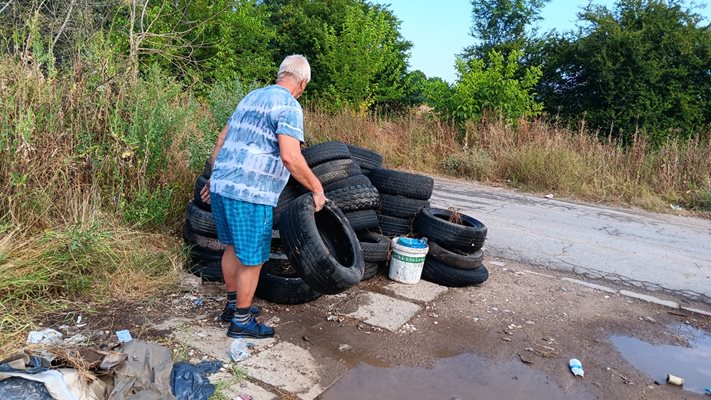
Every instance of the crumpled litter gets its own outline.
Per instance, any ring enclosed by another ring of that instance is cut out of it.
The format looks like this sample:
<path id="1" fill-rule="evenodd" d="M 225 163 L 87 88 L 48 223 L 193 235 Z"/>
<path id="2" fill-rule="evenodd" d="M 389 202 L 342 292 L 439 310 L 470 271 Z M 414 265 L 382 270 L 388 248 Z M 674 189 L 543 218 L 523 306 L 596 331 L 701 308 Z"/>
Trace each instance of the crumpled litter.
<path id="1" fill-rule="evenodd" d="M 150 344 L 140 340 L 133 340 L 122 345 L 121 352 L 127 354 L 127 359 L 115 372 L 114 387 L 108 399 L 113 400 L 173 400 L 176 398 L 171 393 L 171 373 L 173 365 L 171 350 L 156 344 Z"/>
<path id="2" fill-rule="evenodd" d="M 209 382 L 207 375 L 217 372 L 222 366 L 222 361 L 204 361 L 195 365 L 185 362 L 174 363 L 172 377 L 172 386 L 173 392 L 177 400 L 208 400 L 215 392 L 215 386 Z"/>
<path id="3" fill-rule="evenodd" d="M 45 386 L 42 382 L 33 381 L 19 377 L 11 377 L 0 381 L 0 399 L 5 399 L 9 400 L 13 399 L 32 400 L 54 400 L 47 390 Z"/>
<path id="4" fill-rule="evenodd" d="M 48 328 L 41 331 L 33 331 L 29 332 L 26 344 L 57 344 L 61 342 L 63 337 L 62 333 L 50 328 Z"/>

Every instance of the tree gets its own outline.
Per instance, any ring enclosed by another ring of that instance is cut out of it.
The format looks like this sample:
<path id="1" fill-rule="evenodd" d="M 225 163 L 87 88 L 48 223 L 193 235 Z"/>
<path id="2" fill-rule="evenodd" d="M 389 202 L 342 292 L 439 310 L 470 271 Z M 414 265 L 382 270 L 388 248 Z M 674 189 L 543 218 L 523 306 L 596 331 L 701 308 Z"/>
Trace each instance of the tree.
<path id="1" fill-rule="evenodd" d="M 359 109 L 401 100 L 403 79 L 406 73 L 408 54 L 411 44 L 402 38 L 399 31 L 400 22 L 387 7 L 371 4 L 363 0 L 263 0 L 262 4 L 270 15 L 270 22 L 278 31 L 271 47 L 278 49 L 275 53 L 275 62 L 279 62 L 284 56 L 295 53 L 304 54 L 309 60 L 314 71 L 312 83 L 308 87 L 305 97 L 322 99 L 331 104 L 348 104 Z"/>
<path id="2" fill-rule="evenodd" d="M 628 143 L 637 132 L 645 133 L 657 144 L 671 138 L 687 138 L 707 128 L 711 117 L 711 27 L 701 25 L 702 18 L 676 1 L 646 0 L 621 0 L 616 3 L 613 10 L 600 6 L 589 6 L 579 15 L 582 25 L 578 32 L 565 35 L 551 35 L 541 47 L 539 58 L 543 63 L 544 75 L 538 90 L 549 113 L 559 115 L 571 122 L 583 118 L 603 135 L 617 137 Z"/>
<path id="3" fill-rule="evenodd" d="M 478 40 L 477 44 L 464 49 L 464 57 L 468 59 L 479 58 L 486 58 L 491 51 L 495 50 L 506 58 L 510 52 L 524 49 L 528 39 L 526 29 L 534 22 L 540 19 L 539 14 L 542 7 L 551 0 L 471 0 L 473 9 L 472 16 L 473 24 L 470 34 Z"/>
<path id="4" fill-rule="evenodd" d="M 541 74 L 540 68 L 536 67 L 522 68 L 519 59 L 521 55 L 521 51 L 512 51 L 506 58 L 495 50 L 488 54 L 489 64 L 485 63 L 483 59 L 478 59 L 467 61 L 459 58 L 456 63 L 458 74 L 458 80 L 449 92 L 437 87 L 440 96 L 448 97 L 435 97 L 436 110 L 448 118 L 452 118 L 461 125 L 470 120 L 478 121 L 489 115 L 502 117 L 509 123 L 514 123 L 520 118 L 525 118 L 539 115 L 542 110 L 543 105 L 535 100 L 533 89 L 536 85 Z"/>

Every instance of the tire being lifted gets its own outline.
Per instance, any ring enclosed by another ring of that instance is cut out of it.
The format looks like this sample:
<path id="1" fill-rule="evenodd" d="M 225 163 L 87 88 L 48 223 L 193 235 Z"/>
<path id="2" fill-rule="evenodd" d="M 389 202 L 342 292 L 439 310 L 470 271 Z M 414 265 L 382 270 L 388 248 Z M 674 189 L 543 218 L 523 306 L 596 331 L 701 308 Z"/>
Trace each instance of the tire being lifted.
<path id="1" fill-rule="evenodd" d="M 356 235 L 340 209 L 332 202 L 328 201 L 320 212 L 315 214 L 312 194 L 305 194 L 292 201 L 281 214 L 279 223 L 281 239 L 287 250 L 287 255 L 298 274 L 314 291 L 325 294 L 338 294 L 359 283 L 364 273 L 363 255 Z"/>

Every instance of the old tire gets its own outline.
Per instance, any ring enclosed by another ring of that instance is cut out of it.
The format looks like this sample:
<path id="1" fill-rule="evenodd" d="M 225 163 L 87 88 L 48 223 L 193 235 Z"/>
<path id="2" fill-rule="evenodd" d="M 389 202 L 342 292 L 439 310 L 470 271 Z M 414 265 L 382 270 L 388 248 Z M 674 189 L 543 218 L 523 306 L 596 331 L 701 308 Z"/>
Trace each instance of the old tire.
<path id="1" fill-rule="evenodd" d="M 343 179 L 334 181 L 323 187 L 326 192 L 346 187 L 360 185 L 367 185 L 372 186 L 370 181 L 365 175 L 359 174 Z"/>
<path id="2" fill-rule="evenodd" d="M 211 213 L 200 208 L 192 201 L 189 201 L 187 208 L 187 219 L 193 232 L 205 236 L 212 238 L 217 238 L 217 232 L 215 222 Z"/>
<path id="3" fill-rule="evenodd" d="M 291 185 L 287 185 L 282 192 L 279 197 L 277 206 L 273 210 L 273 228 L 278 228 L 279 217 L 281 213 L 287 206 L 290 202 L 300 196 L 303 193 L 300 193 L 299 189 Z"/>
<path id="4" fill-rule="evenodd" d="M 372 170 L 373 169 L 381 168 L 383 164 L 383 156 L 371 150 L 365 148 L 352 145 L 348 145 L 349 150 L 352 158 L 362 169 Z"/>
<path id="5" fill-rule="evenodd" d="M 305 194 L 292 201 L 281 214 L 279 223 L 282 242 L 286 248 L 289 259 L 301 278 L 315 291 L 325 294 L 337 294 L 357 284 L 362 278 L 364 265 L 362 253 L 355 233 L 343 214 L 333 202 L 329 201 L 320 212 L 315 213 L 313 199 L 310 194 Z"/>
<path id="6" fill-rule="evenodd" d="M 429 256 L 442 263 L 454 268 L 466 270 L 472 270 L 481 267 L 484 256 L 483 250 L 478 250 L 470 254 L 464 253 L 463 251 L 455 249 L 453 250 L 449 250 L 441 246 L 436 241 L 430 241 L 428 255 Z"/>
<path id="7" fill-rule="evenodd" d="M 360 168 L 350 159 L 344 159 L 329 161 L 318 165 L 312 168 L 312 171 L 317 177 L 323 186 L 328 186 L 330 183 L 350 177 L 362 174 Z"/>
<path id="8" fill-rule="evenodd" d="M 194 187 L 193 200 L 196 206 L 206 211 L 211 212 L 211 208 L 210 204 L 203 202 L 201 196 L 201 192 L 203 188 L 208 182 L 209 178 L 203 177 L 205 176 L 200 175 L 196 180 Z"/>
<path id="9" fill-rule="evenodd" d="M 402 218 L 413 218 L 424 208 L 430 207 L 429 201 L 425 200 L 413 199 L 405 197 L 386 194 L 381 194 L 380 201 L 380 212 L 385 215 Z"/>
<path id="10" fill-rule="evenodd" d="M 322 295 L 310 288 L 302 278 L 298 277 L 290 266 L 285 268 L 283 260 L 269 258 L 271 259 L 264 264 L 261 271 L 258 284 L 255 295 L 260 298 L 273 303 L 282 304 L 301 304 L 309 302 L 318 298 Z"/>
<path id="11" fill-rule="evenodd" d="M 386 236 L 375 233 L 360 233 L 358 236 L 359 243 L 363 254 L 363 258 L 365 262 L 370 262 L 379 263 L 387 261 L 390 252 L 391 240 Z"/>
<path id="12" fill-rule="evenodd" d="M 461 214 L 461 224 L 448 222 L 453 213 L 449 210 L 434 208 L 425 208 L 416 216 L 413 226 L 416 232 L 422 235 L 448 249 L 458 249 L 468 253 L 472 253 L 482 248 L 486 238 L 487 232 L 487 227 L 481 222 L 472 217 Z"/>
<path id="13" fill-rule="evenodd" d="M 183 238 L 186 245 L 200 248 L 212 251 L 224 251 L 225 245 L 218 240 L 218 239 L 205 236 L 193 232 L 191 227 L 189 221 L 185 220 L 183 227 Z"/>
<path id="14" fill-rule="evenodd" d="M 188 271 L 206 281 L 212 281 L 223 282 L 223 276 L 221 266 L 222 251 L 214 251 L 195 247 L 191 249 L 189 258 Z"/>
<path id="15" fill-rule="evenodd" d="M 329 161 L 347 159 L 351 159 L 351 154 L 347 145 L 341 142 L 325 142 L 317 144 L 308 147 L 301 152 L 309 167 L 312 167 Z"/>
<path id="16" fill-rule="evenodd" d="M 380 265 L 379 263 L 369 262 L 365 262 L 364 267 L 364 273 L 362 278 L 361 281 L 369 280 L 370 279 L 377 275 Z"/>
<path id="17" fill-rule="evenodd" d="M 206 177 L 204 178 L 209 179 L 211 176 L 212 168 L 212 164 L 210 163 L 210 159 L 208 158 L 205 162 L 204 167 L 201 173 L 201 176 Z"/>
<path id="18" fill-rule="evenodd" d="M 379 207 L 380 203 L 380 196 L 376 188 L 370 185 L 356 185 L 333 190 L 325 193 L 326 198 L 332 200 L 343 212 L 347 212 L 370 209 L 375 209 Z"/>
<path id="19" fill-rule="evenodd" d="M 373 169 L 368 176 L 374 186 L 382 193 L 407 197 L 422 200 L 428 200 L 432 194 L 434 182 L 433 178 L 426 176 L 388 169 Z"/>
<path id="20" fill-rule="evenodd" d="M 412 230 L 411 220 L 410 219 L 394 217 L 380 214 L 378 216 L 379 220 L 379 224 L 383 235 L 390 237 L 405 235 L 409 234 Z"/>
<path id="21" fill-rule="evenodd" d="M 457 269 L 442 263 L 428 256 L 425 261 L 422 274 L 422 278 L 430 282 L 450 287 L 461 287 L 470 286 L 483 283 L 488 279 L 488 271 L 483 265 L 476 269 L 468 270 Z"/>
<path id="22" fill-rule="evenodd" d="M 359 210 L 361 211 L 346 212 L 344 214 L 346 218 L 355 232 L 359 232 L 369 230 L 377 230 L 379 226 L 379 222 L 377 214 L 374 210 Z"/>

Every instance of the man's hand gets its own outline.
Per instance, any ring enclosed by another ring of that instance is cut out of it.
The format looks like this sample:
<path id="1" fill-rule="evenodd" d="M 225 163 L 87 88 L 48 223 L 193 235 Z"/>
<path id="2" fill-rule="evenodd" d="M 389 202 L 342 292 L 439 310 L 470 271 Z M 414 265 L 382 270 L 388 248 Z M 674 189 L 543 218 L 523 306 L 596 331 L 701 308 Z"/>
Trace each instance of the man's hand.
<path id="1" fill-rule="evenodd" d="M 326 200 L 325 196 L 323 192 L 313 192 L 312 195 L 314 201 L 315 211 L 315 212 L 319 212 L 323 207 L 326 201 Z"/>
<path id="2" fill-rule="evenodd" d="M 201 189 L 200 195 L 203 202 L 207 204 L 210 204 L 210 188 L 209 190 L 210 185 L 210 181 L 209 178 L 206 182 L 205 186 Z"/>

